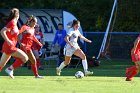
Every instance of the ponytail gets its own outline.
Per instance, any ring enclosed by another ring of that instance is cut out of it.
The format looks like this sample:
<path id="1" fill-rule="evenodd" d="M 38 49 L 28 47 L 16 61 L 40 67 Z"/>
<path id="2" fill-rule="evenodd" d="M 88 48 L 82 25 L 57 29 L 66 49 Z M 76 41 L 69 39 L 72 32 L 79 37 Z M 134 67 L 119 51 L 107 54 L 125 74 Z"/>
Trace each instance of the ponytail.
<path id="1" fill-rule="evenodd" d="M 10 13 L 8 18 L 8 22 L 17 17 L 18 15 L 19 17 L 19 10 L 16 8 L 14 8 L 10 10 Z"/>

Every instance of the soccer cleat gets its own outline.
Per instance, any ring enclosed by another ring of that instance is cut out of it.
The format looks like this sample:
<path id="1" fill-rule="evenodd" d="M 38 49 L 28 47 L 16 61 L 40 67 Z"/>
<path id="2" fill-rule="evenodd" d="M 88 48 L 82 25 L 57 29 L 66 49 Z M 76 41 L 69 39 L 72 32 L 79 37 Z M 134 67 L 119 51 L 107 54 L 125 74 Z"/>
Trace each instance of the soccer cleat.
<path id="1" fill-rule="evenodd" d="M 43 79 L 45 77 L 41 76 L 37 75 L 39 76 L 35 76 L 35 78 Z"/>
<path id="2" fill-rule="evenodd" d="M 13 70 L 9 68 L 6 68 L 5 72 L 13 79 L 14 79 L 13 72 Z"/>
<path id="3" fill-rule="evenodd" d="M 56 73 L 59 77 L 61 75 L 61 71 L 57 66 L 56 71 Z"/>
<path id="4" fill-rule="evenodd" d="M 85 71 L 85 76 L 88 76 L 93 75 L 93 72 L 89 71 Z"/>
<path id="5" fill-rule="evenodd" d="M 132 81 L 132 78 L 126 78 L 126 81 Z"/>

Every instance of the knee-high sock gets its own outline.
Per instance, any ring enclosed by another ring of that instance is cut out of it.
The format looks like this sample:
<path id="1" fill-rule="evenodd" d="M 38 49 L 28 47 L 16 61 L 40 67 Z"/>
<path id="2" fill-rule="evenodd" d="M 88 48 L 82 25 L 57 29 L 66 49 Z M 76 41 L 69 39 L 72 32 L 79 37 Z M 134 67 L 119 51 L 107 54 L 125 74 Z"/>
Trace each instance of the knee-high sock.
<path id="1" fill-rule="evenodd" d="M 88 70 L 87 60 L 85 59 L 86 60 L 82 60 L 82 64 L 85 72 L 86 71 Z"/>
<path id="2" fill-rule="evenodd" d="M 61 70 L 62 69 L 66 66 L 64 63 L 64 61 L 63 61 L 58 68 Z"/>
<path id="3" fill-rule="evenodd" d="M 35 76 L 38 76 L 38 72 L 36 64 L 31 64 L 31 67 L 33 72 Z"/>
<path id="4" fill-rule="evenodd" d="M 36 59 L 37 63 L 37 68 L 41 67 L 40 66 L 40 59 L 38 59 L 40 58 Z"/>
<path id="5" fill-rule="evenodd" d="M 133 72 L 126 78 L 133 78 L 136 74 L 137 76 L 137 71 L 135 70 L 131 71 Z"/>
<path id="6" fill-rule="evenodd" d="M 133 66 L 127 68 L 127 69 L 129 72 L 134 70 L 138 70 L 137 69 L 135 65 Z"/>
<path id="7" fill-rule="evenodd" d="M 16 60 L 9 68 L 11 69 L 15 69 L 23 65 L 25 63 L 23 62 L 22 61 L 22 60 L 18 58 L 16 58 Z"/>

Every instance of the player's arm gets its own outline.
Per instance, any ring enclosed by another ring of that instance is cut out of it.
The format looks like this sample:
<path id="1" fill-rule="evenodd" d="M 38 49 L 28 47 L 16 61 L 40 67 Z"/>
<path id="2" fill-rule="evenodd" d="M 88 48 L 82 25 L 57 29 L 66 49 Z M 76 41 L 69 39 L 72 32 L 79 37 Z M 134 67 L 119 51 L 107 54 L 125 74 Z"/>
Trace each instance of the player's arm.
<path id="1" fill-rule="evenodd" d="M 6 32 L 11 30 L 6 27 L 3 28 L 2 28 L 0 32 L 1 34 L 1 35 L 8 44 L 9 45 L 13 44 L 12 43 L 10 39 L 9 41 L 9 37 L 8 39 Z"/>
<path id="2" fill-rule="evenodd" d="M 92 41 L 86 38 L 82 35 L 80 33 L 79 37 L 85 41 L 91 43 Z"/>
<path id="3" fill-rule="evenodd" d="M 34 34 L 33 38 L 33 42 L 34 40 L 38 45 L 42 47 L 42 45 L 35 36 Z"/>
<path id="4" fill-rule="evenodd" d="M 27 28 L 26 25 L 24 25 L 19 29 L 19 33 L 21 33 L 27 30 L 25 29 Z"/>
<path id="5" fill-rule="evenodd" d="M 74 47 L 69 40 L 69 37 L 71 36 L 67 35 L 66 35 L 64 39 L 71 47 Z"/>

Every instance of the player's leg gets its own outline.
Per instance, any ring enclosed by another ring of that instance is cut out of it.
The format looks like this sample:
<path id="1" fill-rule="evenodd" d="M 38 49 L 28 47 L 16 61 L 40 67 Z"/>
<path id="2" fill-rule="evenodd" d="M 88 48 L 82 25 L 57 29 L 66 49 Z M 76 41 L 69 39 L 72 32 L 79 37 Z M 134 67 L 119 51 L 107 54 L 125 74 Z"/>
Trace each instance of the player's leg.
<path id="1" fill-rule="evenodd" d="M 18 49 L 17 50 L 17 51 L 11 54 L 13 57 L 17 58 L 16 61 L 9 67 L 5 69 L 7 70 L 5 70 L 8 75 L 12 78 L 14 78 L 13 74 L 13 70 L 17 68 L 17 67 L 21 67 L 20 66 L 28 61 L 28 57 L 22 50 Z"/>
<path id="2" fill-rule="evenodd" d="M 86 57 L 84 53 L 81 49 L 77 49 L 74 53 L 74 55 L 75 55 L 81 58 L 82 59 L 82 63 L 84 70 L 86 76 L 91 75 L 94 73 L 89 71 L 88 70 L 88 66 Z"/>
<path id="3" fill-rule="evenodd" d="M 133 66 L 126 68 L 126 77 L 128 77 L 133 71 L 137 69 L 135 64 L 134 66 Z"/>
<path id="4" fill-rule="evenodd" d="M 31 63 L 31 68 L 36 78 L 45 78 L 43 76 L 39 76 L 38 74 L 38 70 L 36 64 L 36 59 L 32 51 L 33 50 L 31 50 L 27 52 L 27 54 Z"/>
<path id="5" fill-rule="evenodd" d="M 37 68 L 40 70 L 44 70 L 41 66 L 40 61 L 39 52 L 36 48 L 34 51 L 33 49 L 33 52 L 37 62 Z"/>
<path id="6" fill-rule="evenodd" d="M 136 61 L 135 64 L 135 66 L 132 66 L 128 68 L 127 68 L 126 72 L 127 70 L 126 78 L 127 76 L 126 81 L 131 81 L 133 77 L 139 73 L 140 69 L 140 61 Z"/>
<path id="7" fill-rule="evenodd" d="M 17 51 L 12 54 L 11 55 L 16 58 L 20 58 L 24 64 L 25 63 L 28 61 L 28 57 L 25 52 L 24 53 L 21 49 L 17 49 Z"/>
<path id="8" fill-rule="evenodd" d="M 138 62 L 135 62 L 135 66 L 129 67 L 131 68 L 128 68 L 132 70 L 127 74 L 126 78 L 127 76 L 126 81 L 131 81 L 134 76 L 138 74 L 139 70 Z"/>
<path id="9" fill-rule="evenodd" d="M 4 67 L 11 57 L 11 55 L 6 55 L 8 54 L 3 53 L 0 60 L 0 71 L 1 71 L 3 67 Z"/>
<path id="10" fill-rule="evenodd" d="M 73 56 L 74 51 L 72 49 L 68 49 L 64 48 L 65 61 L 62 62 L 59 67 L 56 68 L 56 74 L 60 76 L 61 74 L 61 70 L 70 63 L 71 59 L 72 54 Z"/>
<path id="11" fill-rule="evenodd" d="M 139 72 L 140 64 L 140 56 L 138 51 L 135 53 L 132 52 L 133 50 L 132 48 L 131 54 L 132 60 L 133 63 L 134 61 L 135 65 L 128 68 L 126 68 L 126 78 L 127 76 L 126 81 L 131 81 L 134 76 Z"/>
<path id="12" fill-rule="evenodd" d="M 59 67 L 56 68 L 56 74 L 60 76 L 61 74 L 61 70 L 70 63 L 71 59 L 71 56 L 65 56 L 65 61 L 62 62 Z"/>
<path id="13" fill-rule="evenodd" d="M 23 50 L 18 49 L 17 53 L 14 53 L 13 55 L 16 59 L 16 61 L 8 68 L 12 69 L 15 69 L 19 67 L 28 61 L 28 57 L 25 52 L 21 51 Z"/>

